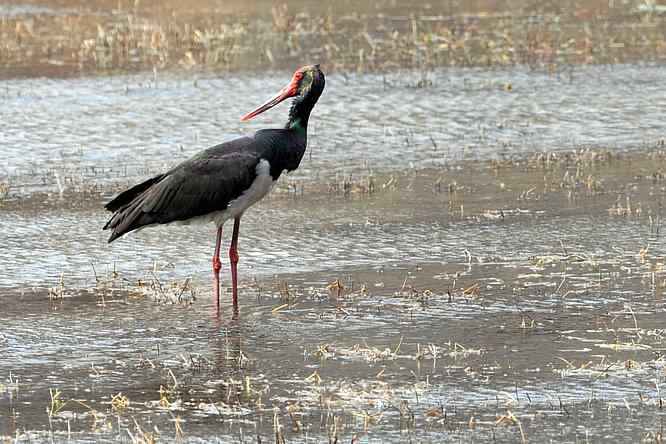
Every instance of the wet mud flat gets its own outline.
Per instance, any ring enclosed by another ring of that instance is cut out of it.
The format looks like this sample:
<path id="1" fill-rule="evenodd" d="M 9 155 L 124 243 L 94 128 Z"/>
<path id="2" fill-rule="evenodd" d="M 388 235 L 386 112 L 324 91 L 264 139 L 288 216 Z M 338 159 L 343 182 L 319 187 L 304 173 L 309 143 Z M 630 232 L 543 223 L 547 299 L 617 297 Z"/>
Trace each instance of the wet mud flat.
<path id="1" fill-rule="evenodd" d="M 31 278 L 24 285 L 6 258 L 0 316 L 0 436 L 7 440 L 103 441 L 338 442 L 489 442 L 566 442 L 607 440 L 661 442 L 663 436 L 665 361 L 663 209 L 666 155 L 658 144 L 649 149 L 625 152 L 592 149 L 539 153 L 512 160 L 462 161 L 444 167 L 392 171 L 309 184 L 301 191 L 284 186 L 243 220 L 246 237 L 241 240 L 241 315 L 235 320 L 226 311 L 219 320 L 212 316 L 209 261 L 212 227 L 175 227 L 146 230 L 102 253 L 103 234 L 87 230 L 105 219 L 99 208 L 106 192 L 67 195 L 68 206 L 45 194 L 2 202 L 2 220 L 18 232 L 26 221 L 45 221 L 68 235 L 51 237 L 43 250 L 61 250 L 68 260 L 24 263 L 21 270 Z"/>

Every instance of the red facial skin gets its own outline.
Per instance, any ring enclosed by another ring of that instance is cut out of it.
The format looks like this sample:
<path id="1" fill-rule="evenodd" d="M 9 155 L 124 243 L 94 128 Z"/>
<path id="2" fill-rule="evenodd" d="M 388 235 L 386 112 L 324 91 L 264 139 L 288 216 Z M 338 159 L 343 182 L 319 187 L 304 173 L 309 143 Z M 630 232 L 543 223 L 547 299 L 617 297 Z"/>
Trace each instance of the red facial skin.
<path id="1" fill-rule="evenodd" d="M 299 83 L 303 76 L 302 69 L 298 69 L 294 74 L 289 84 L 280 90 L 280 92 L 274 97 L 254 110 L 241 117 L 241 121 L 247 121 L 282 102 L 283 101 L 298 94 L 298 89 Z"/>

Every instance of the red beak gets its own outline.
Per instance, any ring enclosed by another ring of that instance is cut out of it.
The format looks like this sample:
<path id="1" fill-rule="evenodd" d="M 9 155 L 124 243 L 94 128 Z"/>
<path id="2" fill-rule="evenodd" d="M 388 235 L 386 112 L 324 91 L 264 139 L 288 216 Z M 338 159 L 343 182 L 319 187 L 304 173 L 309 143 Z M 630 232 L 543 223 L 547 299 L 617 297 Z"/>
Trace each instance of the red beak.
<path id="1" fill-rule="evenodd" d="M 294 76 L 289 84 L 280 90 L 280 92 L 274 97 L 254 110 L 241 117 L 240 121 L 247 121 L 269 109 L 275 106 L 281 102 L 289 98 L 297 95 L 298 83 L 302 74 L 298 71 Z"/>

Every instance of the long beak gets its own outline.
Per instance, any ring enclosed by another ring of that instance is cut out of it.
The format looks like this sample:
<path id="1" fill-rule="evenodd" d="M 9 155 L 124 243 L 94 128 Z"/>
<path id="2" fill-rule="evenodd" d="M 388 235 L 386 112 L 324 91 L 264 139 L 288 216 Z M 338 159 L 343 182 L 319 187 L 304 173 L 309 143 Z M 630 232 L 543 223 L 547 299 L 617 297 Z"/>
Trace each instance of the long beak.
<path id="1" fill-rule="evenodd" d="M 240 119 L 242 121 L 247 121 L 269 109 L 275 106 L 281 102 L 287 99 L 296 95 L 296 85 L 293 81 L 290 84 L 281 89 L 279 93 L 274 97 L 253 111 L 249 112 Z"/>

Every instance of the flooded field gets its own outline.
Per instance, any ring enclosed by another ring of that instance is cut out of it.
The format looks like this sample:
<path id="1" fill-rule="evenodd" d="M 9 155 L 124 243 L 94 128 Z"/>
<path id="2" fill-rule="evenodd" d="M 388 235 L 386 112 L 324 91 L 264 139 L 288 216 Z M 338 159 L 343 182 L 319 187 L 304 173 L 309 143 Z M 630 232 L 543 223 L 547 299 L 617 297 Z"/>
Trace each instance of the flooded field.
<path id="1" fill-rule="evenodd" d="M 304 0 L 273 8 L 271 2 L 194 2 L 187 12 L 177 2 L 57 1 L 30 0 L 0 4 L 0 61 L 0 295 L 0 442 L 329 442 L 664 442 L 666 367 L 666 249 L 662 237 L 666 176 L 665 15 L 657 2 L 560 2 L 536 7 L 518 2 L 450 2 L 411 9 L 411 2 L 337 2 L 329 8 Z M 228 261 L 223 253 L 223 316 L 214 317 L 210 263 L 215 237 L 213 225 L 157 227 L 134 233 L 108 246 L 103 205 L 117 192 L 212 145 L 257 129 L 284 124 L 286 104 L 247 124 L 238 119 L 284 85 L 294 67 L 321 57 L 328 83 L 310 121 L 308 150 L 300 167 L 243 218 L 240 242 L 240 315 L 231 317 Z"/>
<path id="2" fill-rule="evenodd" d="M 657 148 L 622 154 L 601 150 L 531 154 L 519 160 L 455 162 L 448 167 L 389 171 L 351 181 L 308 183 L 304 192 L 281 190 L 245 217 L 241 246 L 241 313 L 239 319 L 213 317 L 209 264 L 213 238 L 213 227 L 169 227 L 143 231 L 109 247 L 99 229 L 104 221 L 101 196 L 71 193 L 61 200 L 38 194 L 5 202 L 2 212 L 3 238 L 8 240 L 3 256 L 3 286 L 0 429 L 7 440 L 184 441 L 256 442 L 417 441 L 424 442 L 625 440 L 660 442 L 663 424 L 665 272 L 661 229 L 666 153 Z"/>

